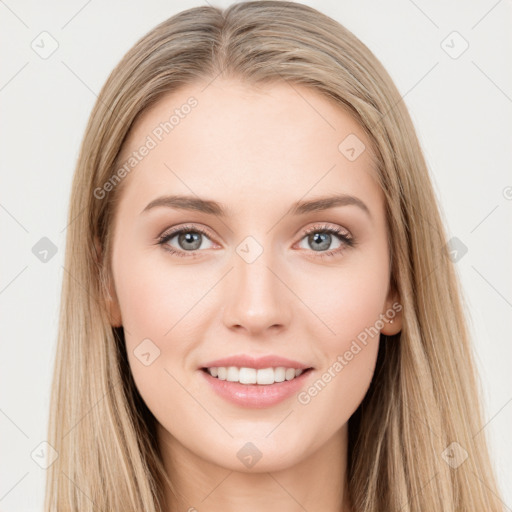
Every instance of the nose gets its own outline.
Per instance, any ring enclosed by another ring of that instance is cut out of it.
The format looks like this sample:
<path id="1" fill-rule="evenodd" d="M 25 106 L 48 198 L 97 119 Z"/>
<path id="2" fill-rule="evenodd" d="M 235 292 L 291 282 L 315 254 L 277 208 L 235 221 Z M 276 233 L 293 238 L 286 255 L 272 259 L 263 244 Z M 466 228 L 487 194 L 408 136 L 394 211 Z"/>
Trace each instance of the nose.
<path id="1" fill-rule="evenodd" d="M 252 336 L 263 335 L 269 331 L 277 331 L 286 329 L 289 323 L 291 315 L 292 297 L 285 284 L 286 280 L 271 262 L 270 251 L 264 251 L 257 260 L 249 263 L 237 254 L 234 254 L 234 267 L 227 277 L 226 288 L 227 301 L 225 305 L 223 316 L 224 323 L 229 329 L 243 331 Z"/>

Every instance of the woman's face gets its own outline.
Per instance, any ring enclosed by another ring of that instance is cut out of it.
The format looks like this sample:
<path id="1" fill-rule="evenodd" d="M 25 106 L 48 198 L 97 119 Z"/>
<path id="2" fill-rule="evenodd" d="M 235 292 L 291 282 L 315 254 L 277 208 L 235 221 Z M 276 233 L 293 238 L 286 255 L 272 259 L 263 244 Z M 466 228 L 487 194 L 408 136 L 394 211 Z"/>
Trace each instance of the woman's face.
<path id="1" fill-rule="evenodd" d="M 129 362 L 138 391 L 157 420 L 160 440 L 172 450 L 190 453 L 207 463 L 239 471 L 269 471 L 290 467 L 345 438 L 348 420 L 365 396 L 374 372 L 380 332 L 390 335 L 401 330 L 400 306 L 391 294 L 384 197 L 372 174 L 369 142 L 355 120 L 322 96 L 298 85 L 272 84 L 257 90 L 235 81 L 218 79 L 209 84 L 188 86 L 163 98 L 138 120 L 124 146 L 121 161 L 126 167 L 117 175 L 126 181 L 116 213 L 112 265 L 116 302 L 110 305 L 113 325 L 123 324 Z"/>

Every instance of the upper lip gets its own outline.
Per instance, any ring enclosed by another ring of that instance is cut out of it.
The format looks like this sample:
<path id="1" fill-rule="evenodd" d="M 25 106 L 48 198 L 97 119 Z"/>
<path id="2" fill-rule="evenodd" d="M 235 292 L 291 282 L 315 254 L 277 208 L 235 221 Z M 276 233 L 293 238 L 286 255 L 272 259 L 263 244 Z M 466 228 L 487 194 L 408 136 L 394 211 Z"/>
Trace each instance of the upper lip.
<path id="1" fill-rule="evenodd" d="M 297 361 L 275 355 L 269 355 L 261 357 L 256 357 L 243 354 L 223 358 L 208 362 L 203 365 L 202 368 L 222 367 L 243 367 L 261 369 L 272 367 L 280 367 L 300 369 L 307 369 L 312 367 Z"/>

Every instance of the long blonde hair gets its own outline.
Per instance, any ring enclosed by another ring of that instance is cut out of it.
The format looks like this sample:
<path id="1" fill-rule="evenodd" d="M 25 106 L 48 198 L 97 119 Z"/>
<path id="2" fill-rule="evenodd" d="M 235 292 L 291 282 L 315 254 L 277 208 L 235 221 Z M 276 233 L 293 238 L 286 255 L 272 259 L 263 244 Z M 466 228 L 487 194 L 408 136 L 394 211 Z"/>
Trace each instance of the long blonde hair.
<path id="1" fill-rule="evenodd" d="M 45 509 L 82 512 L 164 511 L 164 486 L 172 485 L 164 471 L 155 433 L 155 419 L 137 392 L 126 358 L 123 329 L 111 326 L 105 305 L 111 266 L 112 221 L 121 188 L 116 187 L 100 200 L 94 192 L 114 175 L 123 143 L 139 115 L 166 94 L 193 82 L 211 80 L 222 74 L 250 84 L 266 84 L 282 80 L 312 88 L 355 116 L 372 143 L 380 185 L 385 195 L 391 259 L 391 284 L 398 292 L 403 308 L 403 331 L 381 342 L 375 375 L 365 399 L 349 422 L 348 489 L 354 512 L 492 511 L 502 510 L 483 430 L 474 365 L 458 280 L 447 251 L 445 231 L 422 152 L 404 102 L 387 72 L 368 48 L 343 26 L 312 8 L 295 2 L 264 0 L 232 4 L 227 10 L 205 6 L 185 10 L 158 25 L 134 45 L 112 72 L 99 95 L 87 125 L 76 168 L 70 200 L 58 343 L 52 390 L 48 440 L 59 456 L 48 469 Z"/>

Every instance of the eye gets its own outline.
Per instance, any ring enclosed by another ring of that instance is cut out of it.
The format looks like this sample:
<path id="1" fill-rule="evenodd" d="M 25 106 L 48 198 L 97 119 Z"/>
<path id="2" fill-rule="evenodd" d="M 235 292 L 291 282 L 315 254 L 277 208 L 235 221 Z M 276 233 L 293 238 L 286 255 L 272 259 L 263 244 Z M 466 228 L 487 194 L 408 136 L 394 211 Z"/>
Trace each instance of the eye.
<path id="1" fill-rule="evenodd" d="M 315 226 L 307 230 L 301 241 L 305 240 L 306 245 L 313 247 L 312 252 L 315 253 L 314 257 L 333 257 L 340 254 L 348 247 L 354 247 L 356 242 L 349 232 L 339 227 L 324 226 Z M 199 250 L 211 248 L 211 246 L 205 248 L 204 243 L 205 238 L 211 242 L 208 232 L 197 226 L 189 225 L 166 232 L 158 238 L 158 244 L 162 245 L 165 250 L 180 257 L 196 257 Z M 174 246 L 169 243 L 175 239 L 178 247 Z M 331 247 L 333 242 L 338 244 L 333 250 Z"/>
<path id="2" fill-rule="evenodd" d="M 196 256 L 195 251 L 200 249 L 211 248 L 209 247 L 204 247 L 203 241 L 206 237 L 209 241 L 209 238 L 206 231 L 196 226 L 186 226 L 164 233 L 158 240 L 158 244 L 162 245 L 165 249 L 171 253 L 181 257 L 185 257 L 189 256 L 194 257 Z M 172 246 L 170 243 L 175 237 L 178 245 L 178 248 Z"/>
<path id="3" fill-rule="evenodd" d="M 314 257 L 333 257 L 340 254 L 348 247 L 355 247 L 355 241 L 349 232 L 339 227 L 331 227 L 323 225 L 325 226 L 315 226 L 306 230 L 306 234 L 301 241 L 305 241 L 305 245 L 310 246 L 305 248 L 313 247 L 313 252 L 317 253 Z M 338 244 L 334 249 L 328 250 L 333 242 Z"/>

